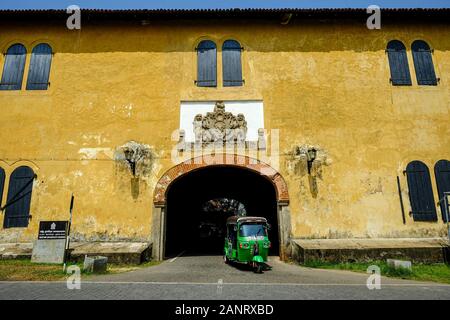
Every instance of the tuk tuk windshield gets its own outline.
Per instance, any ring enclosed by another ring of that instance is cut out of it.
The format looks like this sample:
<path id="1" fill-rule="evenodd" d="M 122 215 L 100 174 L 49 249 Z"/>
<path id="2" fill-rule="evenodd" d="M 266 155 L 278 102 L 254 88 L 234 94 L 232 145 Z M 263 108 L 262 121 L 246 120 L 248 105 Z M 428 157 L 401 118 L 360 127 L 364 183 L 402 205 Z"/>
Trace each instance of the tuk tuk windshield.
<path id="1" fill-rule="evenodd" d="M 243 237 L 260 236 L 267 236 L 267 230 L 266 225 L 262 224 L 244 224 L 240 226 L 239 235 L 239 236 Z"/>

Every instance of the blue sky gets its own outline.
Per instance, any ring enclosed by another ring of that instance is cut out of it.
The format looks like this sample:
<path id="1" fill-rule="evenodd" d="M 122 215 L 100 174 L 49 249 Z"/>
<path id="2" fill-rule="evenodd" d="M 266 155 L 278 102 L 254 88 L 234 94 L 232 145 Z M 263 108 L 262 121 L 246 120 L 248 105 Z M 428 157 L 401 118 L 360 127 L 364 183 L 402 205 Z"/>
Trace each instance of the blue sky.
<path id="1" fill-rule="evenodd" d="M 273 8 L 292 7 L 305 8 L 342 7 L 365 8 L 372 4 L 375 4 L 385 8 L 399 7 L 404 8 L 437 8 L 444 7 L 449 8 L 450 4 L 449 0 L 381 0 L 373 0 L 369 1 L 363 0 L 266 0 L 223 0 L 220 2 L 216 2 L 209 0 L 112 0 L 0 0 L 0 9 L 62 9 L 74 4 L 78 5 L 82 8 L 134 9 L 145 8 L 149 9 L 162 8 L 263 8 Z"/>

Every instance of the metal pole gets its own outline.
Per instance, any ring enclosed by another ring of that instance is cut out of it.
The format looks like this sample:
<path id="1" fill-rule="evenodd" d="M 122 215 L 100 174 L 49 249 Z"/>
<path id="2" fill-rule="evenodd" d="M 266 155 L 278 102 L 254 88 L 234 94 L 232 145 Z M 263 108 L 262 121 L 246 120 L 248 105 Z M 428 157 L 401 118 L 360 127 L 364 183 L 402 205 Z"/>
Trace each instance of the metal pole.
<path id="1" fill-rule="evenodd" d="M 71 198 L 69 213 L 70 213 L 70 215 L 67 230 L 67 236 L 65 249 L 64 258 L 64 264 L 63 269 L 65 272 L 66 268 L 66 265 L 68 252 L 70 244 L 70 235 L 72 220 L 73 213 L 74 197 L 73 192 Z"/>
<path id="2" fill-rule="evenodd" d="M 449 219 L 450 213 L 449 214 L 450 209 L 450 205 L 449 200 L 450 196 L 450 192 L 444 192 L 444 199 L 445 212 L 447 223 L 448 239 L 450 243 L 450 223 Z"/>
<path id="3" fill-rule="evenodd" d="M 406 219 L 404 206 L 402 192 L 401 188 L 400 179 L 398 175 L 397 177 L 397 183 L 399 196 L 400 198 L 400 202 L 402 214 L 403 224 L 406 224 Z"/>

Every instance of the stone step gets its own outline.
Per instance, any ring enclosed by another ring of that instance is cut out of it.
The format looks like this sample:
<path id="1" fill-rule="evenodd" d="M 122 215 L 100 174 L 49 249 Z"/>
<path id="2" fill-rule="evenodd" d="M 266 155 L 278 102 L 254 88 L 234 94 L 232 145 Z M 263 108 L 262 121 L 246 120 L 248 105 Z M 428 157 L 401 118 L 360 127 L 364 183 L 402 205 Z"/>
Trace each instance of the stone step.
<path id="1" fill-rule="evenodd" d="M 0 259 L 31 259 L 33 244 L 31 243 L 0 243 Z"/>
<path id="2" fill-rule="evenodd" d="M 103 256 L 108 257 L 108 263 L 123 264 L 138 264 L 150 260 L 152 247 L 151 243 L 139 242 L 91 242 L 87 243 L 75 243 L 71 244 L 71 250 L 70 257 L 72 261 L 83 262 L 85 255 L 92 256 Z"/>
<path id="3" fill-rule="evenodd" d="M 447 238 L 385 238 L 381 239 L 294 239 L 291 241 L 292 247 L 292 258 L 300 263 L 304 263 L 312 261 L 335 262 L 359 262 L 384 261 L 387 259 L 405 259 L 417 263 L 440 263 L 447 262 L 450 257 L 449 252 L 449 243 Z"/>
<path id="4" fill-rule="evenodd" d="M 152 247 L 152 243 L 142 242 L 73 242 L 70 246 L 70 259 L 77 262 L 83 262 L 85 255 L 92 256 L 100 255 L 108 257 L 108 262 L 111 263 L 138 264 L 150 260 Z M 0 259 L 31 259 L 33 244 L 31 243 L 0 243 Z"/>

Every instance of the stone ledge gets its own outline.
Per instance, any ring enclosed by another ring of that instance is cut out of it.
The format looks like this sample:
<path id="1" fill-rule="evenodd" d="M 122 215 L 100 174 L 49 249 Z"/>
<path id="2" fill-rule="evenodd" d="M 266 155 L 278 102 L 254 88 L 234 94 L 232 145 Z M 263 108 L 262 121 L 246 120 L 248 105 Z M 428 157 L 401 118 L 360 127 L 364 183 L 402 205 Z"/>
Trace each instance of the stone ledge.
<path id="1" fill-rule="evenodd" d="M 292 239 L 292 258 L 302 263 L 316 260 L 328 262 L 367 262 L 376 260 L 395 259 L 395 258 L 408 259 L 416 263 L 440 263 L 448 261 L 449 251 L 449 241 L 445 238 L 393 238 L 391 239 L 384 238 L 380 239 Z"/>
<path id="2" fill-rule="evenodd" d="M 31 243 L 0 243 L 0 259 L 31 259 L 33 244 Z"/>
<path id="3" fill-rule="evenodd" d="M 91 242 L 87 243 L 75 243 L 71 244 L 70 259 L 76 261 L 83 261 L 85 255 L 92 256 L 96 256 L 98 255 L 108 257 L 108 262 L 111 263 L 138 264 L 150 260 L 152 247 L 151 243 L 135 242 Z"/>
<path id="4" fill-rule="evenodd" d="M 78 261 L 83 261 L 85 255 L 93 256 L 94 255 L 100 255 L 108 257 L 108 262 L 115 263 L 125 263 L 138 264 L 149 260 L 151 256 L 152 244 L 144 242 L 72 242 L 70 246 L 70 254 L 71 260 Z M 0 243 L 0 259 L 31 259 L 33 243 Z"/>

